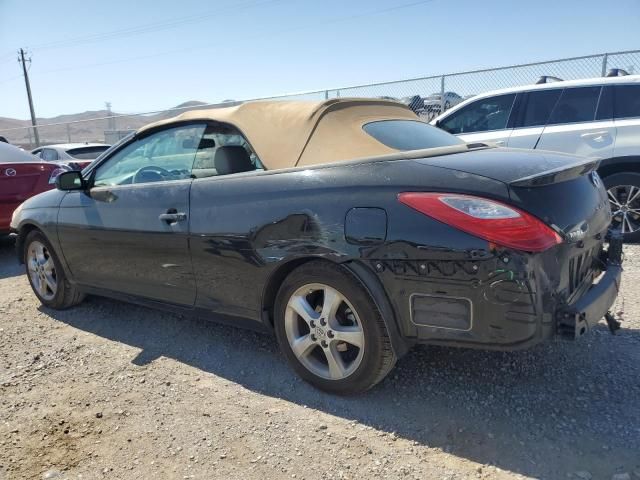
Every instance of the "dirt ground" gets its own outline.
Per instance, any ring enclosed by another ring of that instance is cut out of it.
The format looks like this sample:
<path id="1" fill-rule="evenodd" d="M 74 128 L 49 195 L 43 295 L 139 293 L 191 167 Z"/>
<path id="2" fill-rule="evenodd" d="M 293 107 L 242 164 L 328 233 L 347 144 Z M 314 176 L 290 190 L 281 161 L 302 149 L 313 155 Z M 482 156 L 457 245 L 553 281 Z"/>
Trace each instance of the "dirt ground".
<path id="1" fill-rule="evenodd" d="M 410 479 L 640 479 L 640 246 L 627 247 L 623 291 L 616 309 L 624 312 L 623 331 L 613 337 L 603 325 L 578 342 L 555 341 L 526 352 L 503 353 L 437 348 L 419 348 L 406 355 L 382 384 L 363 396 L 343 398 L 323 394 L 296 378 L 278 351 L 273 338 L 208 322 L 98 298 L 89 298 L 81 306 L 61 313 L 41 308 L 14 256 L 12 241 L 0 240 L 0 479 L 299 479 L 403 478 Z"/>

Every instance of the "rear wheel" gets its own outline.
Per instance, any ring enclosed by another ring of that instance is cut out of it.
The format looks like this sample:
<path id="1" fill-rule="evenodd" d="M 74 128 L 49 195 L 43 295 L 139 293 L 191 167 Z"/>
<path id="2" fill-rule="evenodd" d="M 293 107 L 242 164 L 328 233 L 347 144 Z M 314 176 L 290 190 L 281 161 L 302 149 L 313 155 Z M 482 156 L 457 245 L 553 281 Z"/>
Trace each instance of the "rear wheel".
<path id="1" fill-rule="evenodd" d="M 79 292 L 68 281 L 57 256 L 51 245 L 42 232 L 35 230 L 27 235 L 24 244 L 24 257 L 28 279 L 34 292 L 42 304 L 48 307 L 56 309 L 65 309 L 80 303 L 85 296 Z"/>
<path id="2" fill-rule="evenodd" d="M 628 242 L 636 242 L 640 241 L 640 174 L 634 173 L 617 173 L 604 178 L 603 181 L 608 193 L 608 197 L 612 213 L 612 228 L 621 232 L 624 236 L 624 240 Z"/>
<path id="3" fill-rule="evenodd" d="M 393 366 L 396 360 L 381 316 L 370 296 L 355 277 L 341 267 L 322 262 L 313 262 L 304 265 L 292 272 L 285 280 L 279 292 L 275 309 L 275 323 L 276 335 L 281 349 L 294 370 L 305 380 L 318 388 L 332 393 L 349 394 L 365 391 L 383 379 Z"/>

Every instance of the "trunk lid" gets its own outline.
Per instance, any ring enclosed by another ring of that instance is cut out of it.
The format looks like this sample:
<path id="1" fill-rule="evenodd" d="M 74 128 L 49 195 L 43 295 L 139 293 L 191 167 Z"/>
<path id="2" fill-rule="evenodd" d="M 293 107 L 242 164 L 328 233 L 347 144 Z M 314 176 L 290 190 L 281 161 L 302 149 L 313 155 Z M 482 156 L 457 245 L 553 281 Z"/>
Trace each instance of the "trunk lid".
<path id="1" fill-rule="evenodd" d="M 53 187 L 48 183 L 52 172 L 59 166 L 44 162 L 32 161 L 34 162 L 16 163 L 0 163 L 0 232 L 4 232 L 8 231 L 12 213 L 17 206 L 29 198 Z"/>
<path id="2" fill-rule="evenodd" d="M 483 176 L 497 180 L 510 185 L 531 186 L 562 181 L 579 176 L 581 174 L 597 168 L 598 160 L 558 153 L 519 149 L 491 148 L 471 150 L 453 155 L 436 156 L 418 159 L 419 163 L 448 168 Z"/>
<path id="3" fill-rule="evenodd" d="M 49 164 L 29 153 L 9 144 L 0 143 L 0 202 L 7 204 L 19 203 L 33 195 L 46 189 L 50 174 L 59 165 Z"/>
<path id="4" fill-rule="evenodd" d="M 509 186 L 512 203 L 516 206 L 531 213 L 564 234 L 568 242 L 575 243 L 589 236 L 600 234 L 605 234 L 611 221 L 611 214 L 606 191 L 599 177 L 595 171 L 591 171 L 567 180 L 533 187 L 514 184 Z"/>
<path id="5" fill-rule="evenodd" d="M 454 169 L 463 172 L 492 178 L 508 185 L 511 203 L 516 206 L 534 215 L 564 234 L 568 241 L 577 241 L 586 235 L 606 232 L 611 219 L 605 190 L 598 176 L 594 173 L 599 161 L 575 156 L 548 152 L 513 149 L 485 149 L 466 152 L 461 154 L 427 158 L 416 160 L 420 163 Z"/>
<path id="6" fill-rule="evenodd" d="M 25 200 L 42 189 L 43 178 L 45 179 L 44 183 L 48 185 L 48 180 L 51 173 L 58 166 L 35 161 L 27 163 L 0 163 L 0 202 L 9 203 L 21 202 Z"/>
<path id="7" fill-rule="evenodd" d="M 565 293 L 567 302 L 572 303 L 589 287 L 602 268 L 599 258 L 607 231 L 611 222 L 611 214 L 606 191 L 596 171 L 589 171 L 565 180 L 542 183 L 537 186 L 532 186 L 528 183 L 515 182 L 510 185 L 511 199 L 514 204 L 536 216 L 562 233 L 565 241 L 554 253 L 554 258 L 546 270 L 550 276 L 557 276 L 558 284 Z"/>

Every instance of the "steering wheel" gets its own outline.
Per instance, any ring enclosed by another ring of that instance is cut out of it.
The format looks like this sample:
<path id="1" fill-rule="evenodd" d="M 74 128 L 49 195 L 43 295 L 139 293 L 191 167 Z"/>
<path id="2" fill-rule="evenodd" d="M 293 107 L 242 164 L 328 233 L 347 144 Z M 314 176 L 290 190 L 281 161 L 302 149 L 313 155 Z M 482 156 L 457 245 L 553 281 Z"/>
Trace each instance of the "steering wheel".
<path id="1" fill-rule="evenodd" d="M 141 168 L 137 170 L 132 179 L 132 183 L 144 183 L 157 181 L 161 181 L 171 177 L 172 175 L 169 171 L 161 167 L 150 165 Z M 149 174 L 149 173 L 154 174 L 156 178 L 153 179 L 154 175 L 148 175 L 146 179 L 144 173 Z"/>

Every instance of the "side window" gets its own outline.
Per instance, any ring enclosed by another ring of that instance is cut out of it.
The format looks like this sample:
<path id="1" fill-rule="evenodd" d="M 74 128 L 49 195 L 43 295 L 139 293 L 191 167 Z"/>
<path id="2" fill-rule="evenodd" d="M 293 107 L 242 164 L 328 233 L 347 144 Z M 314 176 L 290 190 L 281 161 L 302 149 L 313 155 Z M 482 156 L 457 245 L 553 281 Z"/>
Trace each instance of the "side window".
<path id="1" fill-rule="evenodd" d="M 604 86 L 601 92 L 596 114 L 596 120 L 609 120 L 613 119 L 613 104 L 614 86 Z"/>
<path id="2" fill-rule="evenodd" d="M 448 132 L 454 134 L 461 134 L 505 129 L 516 96 L 515 93 L 480 99 L 460 109 L 441 121 L 438 126 Z"/>
<path id="3" fill-rule="evenodd" d="M 522 128 L 540 126 L 546 125 L 551 113 L 561 94 L 562 89 L 554 89 L 546 90 L 540 90 L 528 92 L 524 97 L 520 111 L 515 123 L 514 127 L 518 127 Z"/>
<path id="4" fill-rule="evenodd" d="M 568 88 L 564 90 L 549 119 L 549 124 L 563 124 L 594 121 L 596 109 L 601 89 L 600 85 L 594 87 Z"/>
<path id="5" fill-rule="evenodd" d="M 205 124 L 174 127 L 157 132 L 136 140 L 119 150 L 97 169 L 94 179 L 94 186 L 107 186 L 133 184 L 186 179 L 191 178 L 194 161 L 205 129 Z"/>
<path id="6" fill-rule="evenodd" d="M 618 85 L 613 87 L 614 89 L 614 113 L 615 117 L 620 119 L 625 118 L 640 117 L 640 85 Z"/>
<path id="7" fill-rule="evenodd" d="M 207 127 L 197 149 L 193 166 L 192 174 L 193 178 L 204 178 L 214 176 L 231 174 L 263 169 L 261 162 L 245 138 L 233 127 L 226 125 L 216 124 Z"/>
<path id="8" fill-rule="evenodd" d="M 54 161 L 59 159 L 58 155 L 56 151 L 52 149 L 46 148 L 44 150 L 43 148 L 41 155 L 40 155 L 43 160 L 48 161 Z"/>

